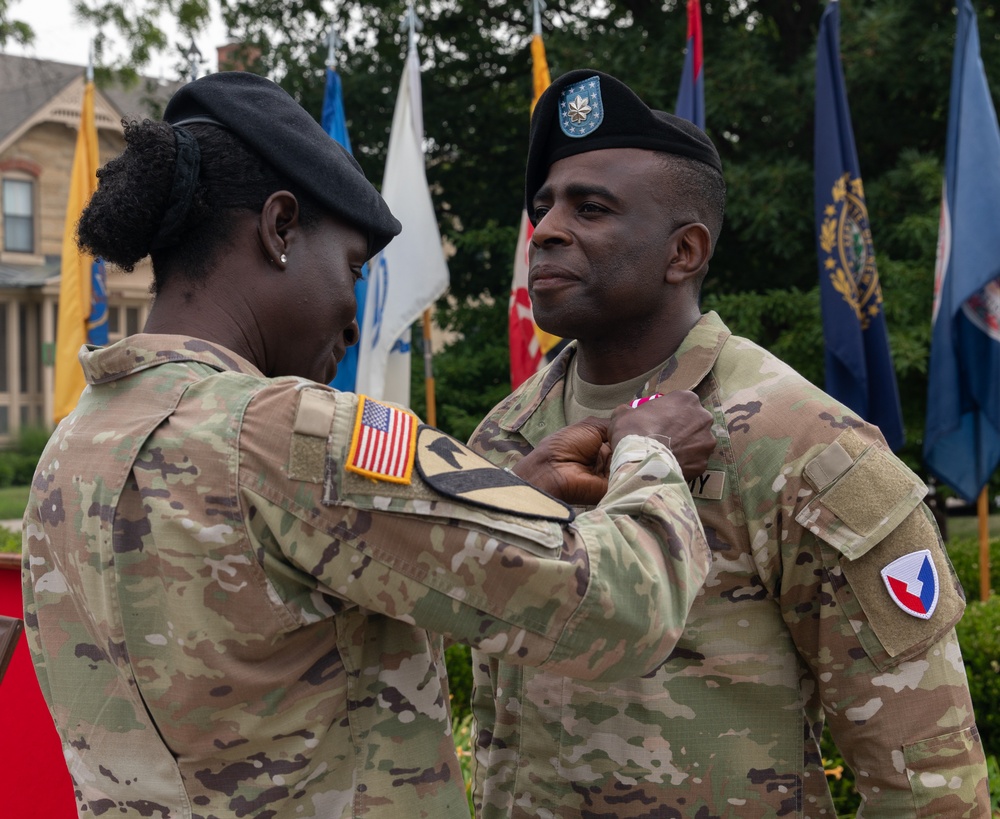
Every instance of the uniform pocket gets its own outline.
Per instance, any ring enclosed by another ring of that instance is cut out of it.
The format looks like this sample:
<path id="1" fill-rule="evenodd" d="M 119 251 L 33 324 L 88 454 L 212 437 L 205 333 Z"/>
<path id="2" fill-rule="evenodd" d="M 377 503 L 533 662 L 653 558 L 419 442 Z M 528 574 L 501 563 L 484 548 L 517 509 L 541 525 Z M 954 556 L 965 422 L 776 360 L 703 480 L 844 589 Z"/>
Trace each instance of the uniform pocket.
<path id="1" fill-rule="evenodd" d="M 977 728 L 971 726 L 960 731 L 923 740 L 903 746 L 903 754 L 913 798 L 916 817 L 979 817 L 989 801 L 981 741 Z"/>

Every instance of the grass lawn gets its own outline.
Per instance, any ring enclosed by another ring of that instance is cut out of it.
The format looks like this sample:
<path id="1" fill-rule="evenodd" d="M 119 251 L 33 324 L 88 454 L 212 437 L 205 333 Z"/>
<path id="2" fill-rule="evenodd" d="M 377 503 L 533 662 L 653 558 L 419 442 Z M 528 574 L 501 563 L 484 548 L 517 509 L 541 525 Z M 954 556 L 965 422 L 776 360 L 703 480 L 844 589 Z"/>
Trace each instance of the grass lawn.
<path id="1" fill-rule="evenodd" d="M 29 487 L 24 486 L 22 487 L 10 487 L 0 488 L 0 520 L 19 519 L 23 516 L 29 493 Z"/>
<path id="2" fill-rule="evenodd" d="M 971 537 L 978 538 L 978 515 L 952 515 L 948 517 L 948 538 L 965 537 Z M 1000 538 L 1000 513 L 990 515 L 988 521 L 988 535 L 990 539 Z"/>

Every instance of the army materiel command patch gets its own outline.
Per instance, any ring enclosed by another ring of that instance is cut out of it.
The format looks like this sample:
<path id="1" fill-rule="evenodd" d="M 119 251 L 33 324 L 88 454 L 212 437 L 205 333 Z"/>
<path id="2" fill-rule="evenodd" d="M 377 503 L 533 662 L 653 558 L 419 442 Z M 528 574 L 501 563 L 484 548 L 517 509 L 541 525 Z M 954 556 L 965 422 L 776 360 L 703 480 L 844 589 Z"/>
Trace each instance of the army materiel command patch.
<path id="1" fill-rule="evenodd" d="M 604 111 L 599 76 L 594 77 L 568 86 L 562 92 L 559 102 L 559 117 L 561 130 L 569 137 L 580 138 L 591 134 L 603 123 Z"/>
<path id="2" fill-rule="evenodd" d="M 891 598 L 901 610 L 913 616 L 923 619 L 930 619 L 937 605 L 939 596 L 939 585 L 937 573 L 930 551 L 925 549 L 899 557 L 881 569 L 881 575 Z"/>
<path id="3" fill-rule="evenodd" d="M 416 461 L 418 473 L 429 486 L 441 494 L 464 503 L 523 517 L 569 523 L 575 514 L 571 507 L 535 488 L 512 473 L 497 467 L 460 443 L 435 428 L 422 425 L 418 431 Z"/>
<path id="4" fill-rule="evenodd" d="M 378 480 L 410 484 L 415 450 L 417 419 L 411 413 L 382 404 L 365 396 L 359 396 L 359 404 L 346 466 L 346 470 Z"/>

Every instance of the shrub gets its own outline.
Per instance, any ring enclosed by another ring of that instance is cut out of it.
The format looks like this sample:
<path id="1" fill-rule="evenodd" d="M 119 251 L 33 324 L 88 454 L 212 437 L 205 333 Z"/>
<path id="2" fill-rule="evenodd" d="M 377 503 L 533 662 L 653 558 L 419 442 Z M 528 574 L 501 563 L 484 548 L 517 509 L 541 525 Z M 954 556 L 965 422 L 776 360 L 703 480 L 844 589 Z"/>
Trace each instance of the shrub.
<path id="1" fill-rule="evenodd" d="M 847 766 L 833 741 L 828 726 L 824 726 L 824 730 L 821 739 L 821 752 L 824 770 L 834 803 L 837 816 L 854 816 L 860 804 L 861 799 L 855 785 L 855 777 L 853 771 Z"/>
<path id="2" fill-rule="evenodd" d="M 0 527 L 0 553 L 8 552 L 11 553 L 19 553 L 21 549 L 21 534 L 18 532 L 12 532 L 4 527 Z"/>
<path id="3" fill-rule="evenodd" d="M 36 463 L 40 456 L 51 434 L 50 430 L 40 427 L 25 427 L 20 430 L 18 440 L 14 450 L 20 454 L 28 457 Z"/>
<path id="4" fill-rule="evenodd" d="M 1000 597 L 995 595 L 985 602 L 971 601 L 957 627 L 957 632 L 965 663 L 977 722 L 986 754 L 1000 758 L 1000 711 L 996 708 L 1000 700 Z"/>
<path id="5" fill-rule="evenodd" d="M 457 722 L 462 720 L 471 713 L 471 700 L 473 679 L 472 672 L 471 650 L 467 645 L 457 643 L 447 647 L 445 657 L 448 674 L 453 719 Z"/>
<path id="6" fill-rule="evenodd" d="M 474 811 L 472 795 L 473 780 L 472 721 L 471 711 L 462 717 L 453 716 L 453 736 L 469 804 L 470 816 Z"/>
<path id="7" fill-rule="evenodd" d="M 947 551 L 969 601 L 979 598 L 980 580 L 979 557 L 979 543 L 976 537 L 963 536 L 950 539 L 947 544 Z M 1000 539 L 992 539 L 989 546 L 991 589 L 1000 590 Z"/>
<path id="8" fill-rule="evenodd" d="M 38 460 L 38 456 L 31 456 L 12 451 L 0 451 L 0 488 L 19 486 L 30 486 Z"/>
<path id="9" fill-rule="evenodd" d="M 18 457 L 16 453 L 0 451 L 0 489 L 14 485 L 14 477 L 16 470 L 14 460 Z"/>
<path id="10" fill-rule="evenodd" d="M 23 428 L 20 432 L 16 444 L 10 449 L 0 451 L 0 488 L 12 486 L 26 486 L 30 485 L 39 458 L 50 436 L 50 432 L 43 428 Z"/>

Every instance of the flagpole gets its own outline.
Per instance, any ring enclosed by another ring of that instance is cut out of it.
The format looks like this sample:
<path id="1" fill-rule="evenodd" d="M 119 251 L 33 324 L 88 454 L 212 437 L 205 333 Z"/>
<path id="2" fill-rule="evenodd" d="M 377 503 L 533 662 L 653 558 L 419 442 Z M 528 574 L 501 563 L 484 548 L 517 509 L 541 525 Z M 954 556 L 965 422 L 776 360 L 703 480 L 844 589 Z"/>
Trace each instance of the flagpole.
<path id="1" fill-rule="evenodd" d="M 331 26 L 327 36 L 328 54 L 326 64 L 327 68 L 334 70 L 337 63 L 337 50 L 343 42 L 339 35 L 335 26 Z"/>
<path id="2" fill-rule="evenodd" d="M 544 0 L 533 0 L 533 35 L 542 35 L 542 18 L 541 13 L 546 7 Z"/>
<path id="3" fill-rule="evenodd" d="M 990 585 L 989 524 L 988 491 L 988 482 L 979 494 L 977 506 L 979 543 L 980 600 L 985 603 L 990 595 Z"/>
<path id="4" fill-rule="evenodd" d="M 431 426 L 437 426 L 436 415 L 435 384 L 432 365 L 431 326 L 431 311 L 428 307 L 423 314 L 423 334 L 426 406 L 425 416 L 427 423 Z"/>

